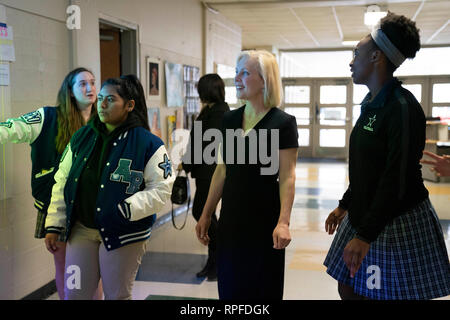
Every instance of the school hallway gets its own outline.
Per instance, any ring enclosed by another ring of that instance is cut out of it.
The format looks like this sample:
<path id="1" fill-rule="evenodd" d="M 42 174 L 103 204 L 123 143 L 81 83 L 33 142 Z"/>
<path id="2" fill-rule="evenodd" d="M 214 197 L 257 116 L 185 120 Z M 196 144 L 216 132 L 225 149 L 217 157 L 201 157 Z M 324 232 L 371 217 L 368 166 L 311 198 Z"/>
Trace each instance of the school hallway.
<path id="1" fill-rule="evenodd" d="M 324 230 L 324 224 L 328 215 L 337 205 L 348 184 L 348 174 L 347 163 L 333 160 L 299 161 L 296 168 L 296 193 L 292 212 L 290 229 L 292 240 L 286 251 L 284 300 L 340 300 L 337 290 L 337 282 L 326 273 L 323 263 L 334 236 L 328 235 Z M 189 213 L 185 227 L 180 231 L 174 228 L 169 215 L 159 217 L 149 242 L 134 284 L 133 300 L 167 300 L 190 299 L 218 299 L 217 281 L 209 282 L 204 278 L 198 278 L 194 275 L 203 268 L 207 258 L 207 248 L 199 243 L 195 235 L 195 221 Z M 450 183 L 436 183 L 425 181 L 426 186 L 430 193 L 430 198 L 440 219 L 448 252 L 450 247 L 450 211 L 448 205 L 450 198 Z M 175 220 L 178 226 L 183 223 L 185 213 L 181 213 Z M 55 293 L 48 299 L 58 299 Z M 450 300 L 450 295 L 441 299 Z M 191 186 L 195 186 L 192 180 Z"/>

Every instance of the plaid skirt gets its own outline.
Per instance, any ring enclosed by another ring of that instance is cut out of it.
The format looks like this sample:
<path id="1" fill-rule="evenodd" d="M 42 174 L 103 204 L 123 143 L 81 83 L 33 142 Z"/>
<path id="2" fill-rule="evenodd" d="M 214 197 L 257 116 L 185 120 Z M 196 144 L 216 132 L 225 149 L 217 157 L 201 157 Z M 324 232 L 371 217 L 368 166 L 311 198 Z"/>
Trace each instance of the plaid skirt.
<path id="1" fill-rule="evenodd" d="M 343 260 L 343 251 L 348 242 L 353 238 L 356 232 L 350 223 L 348 215 L 344 218 L 336 234 L 324 263 L 327 268 L 327 273 L 340 282 L 353 288 L 356 294 L 378 300 L 384 300 L 431 299 L 450 295 L 450 265 L 442 229 L 435 211 L 430 201 L 426 199 L 414 208 L 390 222 L 379 236 L 376 241 L 372 242 L 369 250 L 354 278 L 350 278 L 350 273 Z"/>
<path id="2" fill-rule="evenodd" d="M 45 230 L 45 222 L 47 214 L 47 212 L 38 209 L 36 224 L 35 233 L 34 237 L 38 239 L 45 238 L 46 233 Z M 63 232 L 59 235 L 58 240 L 58 241 L 62 242 L 66 242 L 66 235 L 63 229 Z"/>

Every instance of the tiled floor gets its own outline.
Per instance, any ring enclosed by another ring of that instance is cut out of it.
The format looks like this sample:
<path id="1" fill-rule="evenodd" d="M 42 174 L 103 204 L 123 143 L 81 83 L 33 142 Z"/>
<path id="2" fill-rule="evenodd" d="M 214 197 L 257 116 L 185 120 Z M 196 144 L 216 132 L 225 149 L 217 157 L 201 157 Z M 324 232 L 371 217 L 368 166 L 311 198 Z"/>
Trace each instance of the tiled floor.
<path id="1" fill-rule="evenodd" d="M 286 264 L 284 300 L 306 300 L 313 299 L 328 300 L 339 299 L 336 281 L 326 274 L 325 268 L 322 264 L 333 238 L 324 232 L 324 222 L 330 211 L 335 208 L 348 183 L 346 163 L 311 163 L 299 162 L 297 166 L 296 194 L 291 219 L 291 231 L 292 241 L 286 251 Z M 217 282 L 209 282 L 195 278 L 195 273 L 201 269 L 206 259 L 207 249 L 198 242 L 194 233 L 195 221 L 190 215 L 185 228 L 180 231 L 174 229 L 170 221 L 154 231 L 148 245 L 148 252 L 137 276 L 133 291 L 133 299 L 172 299 L 187 298 L 218 299 Z M 430 198 L 440 218 L 446 240 L 447 249 L 450 249 L 450 210 L 448 206 L 450 198 L 450 183 L 440 184 L 425 182 L 430 194 Z M 443 298 L 450 300 L 450 296 Z"/>

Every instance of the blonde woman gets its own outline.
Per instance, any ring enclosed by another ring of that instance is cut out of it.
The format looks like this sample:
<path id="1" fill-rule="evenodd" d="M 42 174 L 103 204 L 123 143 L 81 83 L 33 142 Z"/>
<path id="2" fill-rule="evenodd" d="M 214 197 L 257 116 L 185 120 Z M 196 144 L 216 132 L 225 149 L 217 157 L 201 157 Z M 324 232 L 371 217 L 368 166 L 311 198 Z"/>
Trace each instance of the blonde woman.
<path id="1" fill-rule="evenodd" d="M 278 67 L 275 57 L 267 51 L 244 51 L 238 56 L 235 80 L 238 98 L 246 104 L 241 107 L 225 114 L 222 128 L 223 142 L 219 161 L 213 176 L 207 200 L 200 219 L 196 227 L 197 236 L 200 242 L 206 245 L 209 241 L 208 228 L 211 222 L 211 216 L 218 202 L 222 197 L 222 205 L 218 225 L 217 264 L 219 299 L 270 299 L 281 300 L 283 296 L 285 249 L 291 239 L 289 229 L 290 216 L 295 192 L 295 168 L 297 156 L 298 140 L 296 119 L 279 109 L 282 98 L 282 90 Z M 239 143 L 243 143 L 245 148 L 239 152 Z"/>

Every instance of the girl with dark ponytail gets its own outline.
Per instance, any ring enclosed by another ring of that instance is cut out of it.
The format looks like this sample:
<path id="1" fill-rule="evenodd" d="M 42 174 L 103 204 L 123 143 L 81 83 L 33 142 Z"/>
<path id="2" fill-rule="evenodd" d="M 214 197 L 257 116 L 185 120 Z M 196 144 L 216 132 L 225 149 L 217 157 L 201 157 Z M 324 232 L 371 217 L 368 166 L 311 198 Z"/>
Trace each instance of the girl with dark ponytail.
<path id="1" fill-rule="evenodd" d="M 170 197 L 174 176 L 167 152 L 161 139 L 150 133 L 144 91 L 140 82 L 135 75 L 126 75 L 119 78 L 109 79 L 104 82 L 98 95 L 97 116 L 73 136 L 65 152 L 58 171 L 55 176 L 56 183 L 52 193 L 52 199 L 45 226 L 47 231 L 46 242 L 48 248 L 53 249 L 59 233 L 65 230 L 67 237 L 66 264 L 79 266 L 82 275 L 80 288 L 65 287 L 65 298 L 69 300 L 74 299 L 91 299 L 100 278 L 102 279 L 105 299 L 131 299 L 132 286 L 157 214 L 164 206 Z"/>
<path id="2" fill-rule="evenodd" d="M 125 81 L 125 82 L 129 87 L 130 92 L 132 96 L 136 99 L 136 103 L 134 111 L 141 121 L 143 127 L 150 131 L 150 127 L 149 126 L 147 108 L 144 90 L 139 80 L 135 75 L 131 74 L 132 75 L 126 75 L 121 77 L 120 79 Z"/>

